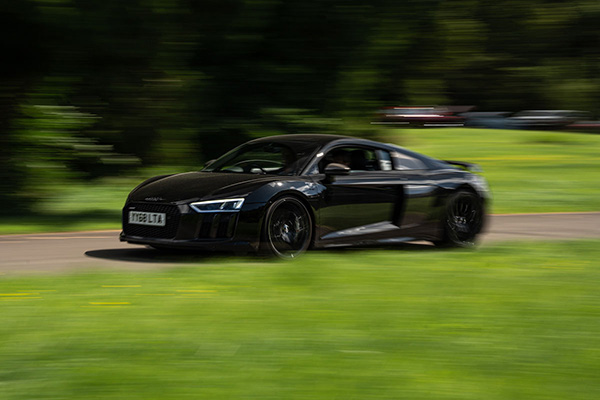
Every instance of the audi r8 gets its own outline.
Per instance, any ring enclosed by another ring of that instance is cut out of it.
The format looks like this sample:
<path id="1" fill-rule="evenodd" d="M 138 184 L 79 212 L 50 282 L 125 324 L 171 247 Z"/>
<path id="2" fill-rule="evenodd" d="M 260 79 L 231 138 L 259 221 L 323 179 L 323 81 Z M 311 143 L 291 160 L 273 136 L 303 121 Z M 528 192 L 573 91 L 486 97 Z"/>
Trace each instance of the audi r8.
<path id="1" fill-rule="evenodd" d="M 396 145 L 357 138 L 333 135 L 290 135 L 259 138 L 245 143 L 206 165 L 199 171 L 153 177 L 142 183 L 129 194 L 123 209 L 123 227 L 120 240 L 135 244 L 148 245 L 158 249 L 179 248 L 240 252 L 265 252 L 284 258 L 294 258 L 308 249 L 358 245 L 379 245 L 420 240 L 430 241 L 438 245 L 468 247 L 473 246 L 484 225 L 490 194 L 486 180 L 478 173 L 476 164 L 435 159 Z"/>

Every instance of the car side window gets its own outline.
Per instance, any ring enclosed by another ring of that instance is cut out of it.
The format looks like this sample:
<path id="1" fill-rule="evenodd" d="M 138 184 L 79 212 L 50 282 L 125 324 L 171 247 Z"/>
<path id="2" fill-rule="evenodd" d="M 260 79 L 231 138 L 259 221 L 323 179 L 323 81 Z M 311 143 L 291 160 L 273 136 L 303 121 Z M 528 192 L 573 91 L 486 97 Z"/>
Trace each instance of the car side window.
<path id="1" fill-rule="evenodd" d="M 371 149 L 360 147 L 341 147 L 330 150 L 319 163 L 319 170 L 322 174 L 326 166 L 331 163 L 336 163 L 344 165 L 348 167 L 353 171 L 371 171 L 386 170 L 380 166 L 382 166 L 382 161 L 380 157 L 385 157 L 377 152 L 386 153 L 385 151 Z M 391 163 L 388 152 L 388 160 L 391 170 Z M 385 164 L 385 160 L 383 160 L 383 164 Z"/>
<path id="2" fill-rule="evenodd" d="M 391 153 L 392 158 L 392 162 L 394 170 L 409 170 L 426 169 L 425 164 L 421 161 L 415 158 L 408 155 L 396 152 Z"/>

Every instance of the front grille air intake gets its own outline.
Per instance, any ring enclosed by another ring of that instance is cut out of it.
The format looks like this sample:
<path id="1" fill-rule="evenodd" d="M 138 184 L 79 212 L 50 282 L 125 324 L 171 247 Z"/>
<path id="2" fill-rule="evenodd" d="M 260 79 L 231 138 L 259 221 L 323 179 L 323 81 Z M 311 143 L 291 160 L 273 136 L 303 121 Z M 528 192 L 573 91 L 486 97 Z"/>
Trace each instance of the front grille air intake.
<path id="1" fill-rule="evenodd" d="M 233 237 L 238 218 L 239 213 L 235 212 L 229 212 L 225 213 L 201 213 L 201 220 L 198 225 L 198 231 L 196 235 L 198 239 L 224 239 Z"/>

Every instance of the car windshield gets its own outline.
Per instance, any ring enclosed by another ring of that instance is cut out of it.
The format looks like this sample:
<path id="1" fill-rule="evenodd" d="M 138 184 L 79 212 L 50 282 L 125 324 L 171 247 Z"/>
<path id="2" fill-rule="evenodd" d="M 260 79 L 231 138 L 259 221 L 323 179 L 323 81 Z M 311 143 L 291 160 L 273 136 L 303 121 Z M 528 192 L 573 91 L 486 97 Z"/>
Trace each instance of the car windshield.
<path id="1" fill-rule="evenodd" d="M 202 170 L 207 172 L 242 173 L 283 175 L 297 175 L 305 164 L 309 155 L 306 151 L 295 151 L 290 147 L 284 144 L 271 142 L 265 142 L 263 143 L 251 143 L 243 145 L 231 151 L 218 159 Z"/>

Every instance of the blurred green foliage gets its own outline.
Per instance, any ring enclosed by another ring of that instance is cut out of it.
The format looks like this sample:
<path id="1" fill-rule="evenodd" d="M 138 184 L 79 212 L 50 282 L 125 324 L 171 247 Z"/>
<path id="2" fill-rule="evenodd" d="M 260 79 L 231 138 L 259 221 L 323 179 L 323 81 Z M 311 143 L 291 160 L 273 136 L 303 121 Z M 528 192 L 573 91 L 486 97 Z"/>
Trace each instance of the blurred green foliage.
<path id="1" fill-rule="evenodd" d="M 40 197 L 36 185 L 51 178 L 67 185 L 70 180 L 89 178 L 125 171 L 140 165 L 196 165 L 253 136 L 289 132 L 337 132 L 368 135 L 364 127 L 380 106 L 405 104 L 478 105 L 480 109 L 571 108 L 597 112 L 600 101 L 600 32 L 596 27 L 600 12 L 597 0 L 557 1 L 533 0 L 406 1 L 374 0 L 361 4 L 347 0 L 209 0 L 205 1 L 175 0 L 25 0 L 0 4 L 0 212 L 11 213 Z"/>
<path id="2" fill-rule="evenodd" d="M 164 256 L 160 261 L 172 264 L 160 270 L 83 272 L 46 276 L 2 276 L 0 299 L 0 397 L 4 400 L 54 399 L 226 399 L 359 399 L 588 400 L 600 397 L 598 374 L 600 341 L 599 241 L 498 244 L 473 252 L 407 248 L 384 251 L 313 252 L 291 262 L 208 258 L 198 255 Z"/>

